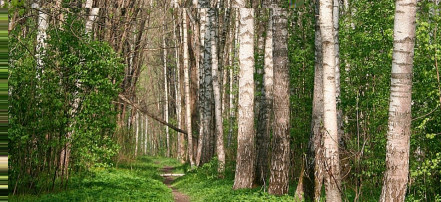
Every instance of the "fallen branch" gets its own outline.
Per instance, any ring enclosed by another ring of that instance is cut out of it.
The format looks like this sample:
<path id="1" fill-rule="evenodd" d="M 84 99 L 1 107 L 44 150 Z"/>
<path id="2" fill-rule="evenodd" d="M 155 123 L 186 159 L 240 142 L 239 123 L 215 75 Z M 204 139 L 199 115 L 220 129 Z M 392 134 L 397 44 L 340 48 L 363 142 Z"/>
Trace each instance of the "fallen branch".
<path id="1" fill-rule="evenodd" d="M 168 123 L 165 121 L 161 119 L 156 117 L 152 114 L 146 110 L 141 108 L 135 103 L 133 103 L 128 99 L 124 96 L 120 94 L 120 95 L 117 96 L 126 103 L 130 105 L 134 108 L 139 110 L 142 113 L 164 125 L 168 126 L 170 128 L 176 131 L 184 134 L 187 135 L 187 132 L 173 125 Z"/>

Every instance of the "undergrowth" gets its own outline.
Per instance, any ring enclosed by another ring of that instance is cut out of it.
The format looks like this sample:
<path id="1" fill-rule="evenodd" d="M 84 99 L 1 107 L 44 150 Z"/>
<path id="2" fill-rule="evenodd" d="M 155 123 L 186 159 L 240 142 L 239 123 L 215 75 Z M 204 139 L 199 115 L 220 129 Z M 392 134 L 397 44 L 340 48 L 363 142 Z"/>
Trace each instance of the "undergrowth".
<path id="1" fill-rule="evenodd" d="M 55 193 L 47 193 L 39 195 L 32 195 L 10 196 L 9 201 L 92 201 L 166 201 L 173 201 L 173 197 L 170 189 L 165 186 L 162 182 L 159 169 L 165 166 L 178 167 L 182 164 L 175 160 L 157 157 L 147 157 L 143 156 L 132 162 L 127 162 L 119 164 L 116 168 L 106 168 L 108 169 L 99 168 L 92 170 L 86 174 L 71 176 L 68 188 L 63 191 Z"/>
<path id="2" fill-rule="evenodd" d="M 232 167 L 235 165 L 227 164 L 225 176 L 223 179 L 219 179 L 217 175 L 217 160 L 214 159 L 210 162 L 205 164 L 201 167 L 187 172 L 186 175 L 175 180 L 173 186 L 177 188 L 181 191 L 189 195 L 192 201 L 249 201 L 291 201 L 289 202 L 295 201 L 292 192 L 294 191 L 291 186 L 290 193 L 291 194 L 278 197 L 276 196 L 270 195 L 261 188 L 234 190 L 232 189 L 234 181 L 234 173 Z"/>

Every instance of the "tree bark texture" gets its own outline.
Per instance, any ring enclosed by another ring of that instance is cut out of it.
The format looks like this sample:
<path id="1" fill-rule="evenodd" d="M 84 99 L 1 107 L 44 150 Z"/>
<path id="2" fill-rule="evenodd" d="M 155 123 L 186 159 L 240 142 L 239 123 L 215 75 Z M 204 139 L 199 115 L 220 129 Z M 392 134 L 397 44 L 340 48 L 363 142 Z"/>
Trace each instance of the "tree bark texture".
<path id="1" fill-rule="evenodd" d="M 394 25 L 394 43 L 392 61 L 391 84 L 391 89 L 389 105 L 389 115 L 387 139 L 386 152 L 386 170 L 384 174 L 383 185 L 380 201 L 384 202 L 395 201 L 400 202 L 404 201 L 407 187 L 409 171 L 409 157 L 411 128 L 411 105 L 413 61 L 415 38 L 416 10 L 417 0 L 397 0 L 396 3 Z"/>

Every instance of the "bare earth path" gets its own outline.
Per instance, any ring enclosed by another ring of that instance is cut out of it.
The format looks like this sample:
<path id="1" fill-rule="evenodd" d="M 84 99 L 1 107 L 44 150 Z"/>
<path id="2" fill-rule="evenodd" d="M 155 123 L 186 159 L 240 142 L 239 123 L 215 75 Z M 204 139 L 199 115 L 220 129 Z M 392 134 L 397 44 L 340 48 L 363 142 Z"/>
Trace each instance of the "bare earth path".
<path id="1" fill-rule="evenodd" d="M 171 176 L 173 169 L 173 167 L 164 166 L 161 171 L 163 174 L 164 181 L 162 182 L 170 188 L 172 189 L 172 193 L 176 202 L 188 202 L 190 201 L 188 196 L 180 192 L 175 188 L 170 184 L 172 184 L 174 180 L 174 176 Z"/>

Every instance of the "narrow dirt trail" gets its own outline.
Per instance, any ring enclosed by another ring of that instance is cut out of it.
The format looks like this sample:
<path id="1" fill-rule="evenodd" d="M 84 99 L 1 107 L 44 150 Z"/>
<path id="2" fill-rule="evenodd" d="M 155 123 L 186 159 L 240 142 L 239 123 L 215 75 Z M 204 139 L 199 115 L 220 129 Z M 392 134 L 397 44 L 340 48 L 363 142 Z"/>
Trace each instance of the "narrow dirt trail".
<path id="1" fill-rule="evenodd" d="M 177 202 L 188 202 L 190 201 L 189 196 L 186 195 L 180 192 L 175 188 L 172 185 L 174 178 L 173 176 L 166 175 L 162 177 L 164 178 L 163 182 L 164 184 L 171 189 L 172 189 L 172 193 L 174 197 L 174 201 Z M 174 167 L 170 167 L 166 166 L 161 169 L 162 174 L 172 174 L 173 168 Z"/>

